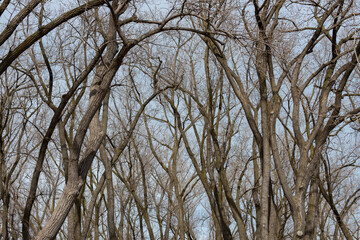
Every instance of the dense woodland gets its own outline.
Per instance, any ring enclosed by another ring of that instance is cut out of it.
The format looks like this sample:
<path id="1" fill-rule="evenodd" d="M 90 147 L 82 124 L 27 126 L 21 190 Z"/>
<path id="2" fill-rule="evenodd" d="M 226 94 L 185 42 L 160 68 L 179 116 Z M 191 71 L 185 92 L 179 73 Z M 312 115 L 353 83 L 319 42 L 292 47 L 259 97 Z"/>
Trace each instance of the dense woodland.
<path id="1" fill-rule="evenodd" d="M 159 239 L 164 240 L 247 239 L 319 239 L 323 240 L 360 239 L 360 2 L 356 0 L 81 0 L 74 1 L 28 0 L 1 0 L 0 8 L 0 239 Z"/>

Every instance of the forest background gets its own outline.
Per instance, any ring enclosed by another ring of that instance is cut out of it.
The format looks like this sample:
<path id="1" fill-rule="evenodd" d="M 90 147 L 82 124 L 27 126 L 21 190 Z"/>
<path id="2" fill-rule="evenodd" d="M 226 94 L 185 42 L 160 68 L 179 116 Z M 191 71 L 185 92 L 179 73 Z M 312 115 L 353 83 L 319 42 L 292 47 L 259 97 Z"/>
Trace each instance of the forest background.
<path id="1" fill-rule="evenodd" d="M 2 0 L 0 6 L 0 231 L 0 239 L 152 239 L 360 239 L 360 159 L 360 3 L 353 0 L 181 0 L 88 0 L 66 1 L 36 0 Z"/>

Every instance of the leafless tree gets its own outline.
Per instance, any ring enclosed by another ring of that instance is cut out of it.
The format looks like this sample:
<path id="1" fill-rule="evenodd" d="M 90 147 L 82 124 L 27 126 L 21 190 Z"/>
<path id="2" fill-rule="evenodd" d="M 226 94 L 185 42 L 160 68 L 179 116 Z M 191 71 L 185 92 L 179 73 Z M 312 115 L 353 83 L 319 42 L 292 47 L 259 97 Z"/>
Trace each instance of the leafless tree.
<path id="1" fill-rule="evenodd" d="M 165 1 L 98 0 L 56 3 L 44 0 L 11 1 L 3 0 L 0 5 L 0 169 L 1 238 L 6 239 L 203 239 L 359 239 L 359 124 L 360 70 L 359 5 L 353 0 L 326 1 L 253 0 Z"/>

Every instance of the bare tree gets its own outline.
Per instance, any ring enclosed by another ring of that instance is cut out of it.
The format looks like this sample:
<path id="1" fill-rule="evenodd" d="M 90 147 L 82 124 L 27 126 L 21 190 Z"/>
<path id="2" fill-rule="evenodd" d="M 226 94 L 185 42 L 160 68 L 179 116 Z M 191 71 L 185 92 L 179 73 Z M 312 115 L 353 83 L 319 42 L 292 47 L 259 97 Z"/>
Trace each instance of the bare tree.
<path id="1" fill-rule="evenodd" d="M 0 94 L 0 190 L 1 238 L 48 239 L 283 239 L 359 239 L 359 144 L 359 81 L 360 77 L 359 7 L 354 0 L 318 1 L 256 0 L 246 2 L 229 0 L 191 1 L 163 1 L 99 0 L 56 3 L 51 1 L 30 0 L 26 1 L 3 1 L 0 5 Z"/>

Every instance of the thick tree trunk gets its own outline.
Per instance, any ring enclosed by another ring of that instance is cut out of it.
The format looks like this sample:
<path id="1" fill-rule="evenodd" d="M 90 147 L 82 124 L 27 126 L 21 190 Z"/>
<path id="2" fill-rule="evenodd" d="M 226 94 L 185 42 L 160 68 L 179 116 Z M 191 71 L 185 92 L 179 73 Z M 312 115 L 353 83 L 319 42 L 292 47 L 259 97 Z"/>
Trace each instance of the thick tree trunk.
<path id="1" fill-rule="evenodd" d="M 29 224 L 31 213 L 32 207 L 34 203 L 36 197 L 36 193 L 39 179 L 46 153 L 49 142 L 57 124 L 60 122 L 61 125 L 61 114 L 70 99 L 81 83 L 84 81 L 95 66 L 100 58 L 104 50 L 106 45 L 103 45 L 99 50 L 89 65 L 79 76 L 78 80 L 74 84 L 72 88 L 68 92 L 68 93 L 62 96 L 61 102 L 58 107 L 53 116 L 50 124 L 42 141 L 37 160 L 35 168 L 32 176 L 29 193 L 27 198 L 22 220 L 22 235 L 23 239 L 30 239 L 29 229 L 30 223 Z M 68 161 L 64 159 L 65 171 L 69 170 L 68 169 Z M 68 174 L 66 171 L 65 176 L 67 179 Z M 60 126 L 61 131 L 62 127 Z M 68 154 L 66 153 L 64 156 Z"/>
<path id="2" fill-rule="evenodd" d="M 48 222 L 35 238 L 35 240 L 49 240 L 53 239 L 58 232 L 60 228 L 65 220 L 68 214 L 67 214 L 70 210 L 79 193 L 81 186 L 82 185 L 80 181 L 74 181 L 71 183 L 66 185 L 66 186 L 58 202 L 58 204 L 50 218 Z"/>
<path id="3" fill-rule="evenodd" d="M 103 76 L 107 70 L 116 55 L 118 48 L 116 41 L 116 22 L 118 21 L 119 13 L 110 14 L 108 32 L 106 37 L 109 42 L 108 48 L 103 58 L 102 64 L 96 69 L 96 73 L 90 89 L 90 103 L 92 102 L 92 98 L 97 92 L 102 80 L 101 76 Z M 116 231 L 114 215 L 115 215 L 114 210 L 115 207 L 114 202 L 114 193 L 112 175 L 112 166 L 111 161 L 107 155 L 105 149 L 105 142 L 100 147 L 100 156 L 105 168 L 105 172 L 107 195 L 107 207 L 108 209 L 107 213 L 108 231 L 110 240 L 117 240 Z M 100 118 L 100 110 L 98 110 L 93 119 L 90 125 L 90 138 L 96 138 L 99 131 L 106 133 L 107 129 L 108 115 L 108 110 L 109 92 L 104 100 L 103 109 L 103 113 L 101 121 Z M 120 0 L 115 0 L 112 4 L 113 11 L 118 7 Z"/>

